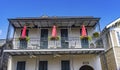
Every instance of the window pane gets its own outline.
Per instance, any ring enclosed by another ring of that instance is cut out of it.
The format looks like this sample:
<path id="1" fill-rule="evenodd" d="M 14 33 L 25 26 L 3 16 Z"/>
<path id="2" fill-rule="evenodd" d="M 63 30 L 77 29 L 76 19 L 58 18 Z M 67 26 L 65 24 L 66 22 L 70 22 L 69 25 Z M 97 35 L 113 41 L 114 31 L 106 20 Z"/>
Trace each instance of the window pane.
<path id="1" fill-rule="evenodd" d="M 25 70 L 25 63 L 26 65 L 25 61 L 20 61 L 18 62 L 17 63 L 17 70 Z"/>
<path id="2" fill-rule="evenodd" d="M 46 61 L 40 61 L 39 64 L 39 70 L 48 70 L 48 62 Z"/>
<path id="3" fill-rule="evenodd" d="M 68 41 L 68 29 L 61 29 L 61 44 L 62 48 L 68 48 L 69 44 L 67 41 Z"/>
<path id="4" fill-rule="evenodd" d="M 70 70 L 70 64 L 69 60 L 64 60 L 66 61 L 61 61 L 61 70 Z"/>
<path id="5" fill-rule="evenodd" d="M 41 29 L 41 36 L 40 41 L 41 39 L 40 45 L 41 47 L 39 48 L 43 49 L 47 49 L 48 47 L 48 29 Z"/>
<path id="6" fill-rule="evenodd" d="M 88 39 L 84 38 L 86 39 L 81 39 L 81 42 L 82 48 L 89 48 L 89 44 Z"/>
<path id="7" fill-rule="evenodd" d="M 117 32 L 118 40 L 120 46 L 120 32 Z"/>

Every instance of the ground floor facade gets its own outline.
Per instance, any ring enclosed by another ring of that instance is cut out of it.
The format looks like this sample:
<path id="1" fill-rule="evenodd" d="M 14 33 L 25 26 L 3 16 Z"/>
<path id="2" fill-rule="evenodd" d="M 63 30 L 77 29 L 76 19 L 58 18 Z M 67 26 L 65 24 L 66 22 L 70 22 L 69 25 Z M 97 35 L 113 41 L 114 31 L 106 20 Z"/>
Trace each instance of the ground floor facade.
<path id="1" fill-rule="evenodd" d="M 70 54 L 64 55 L 60 55 L 56 54 L 54 55 L 33 55 L 21 56 L 23 55 L 17 56 L 10 56 L 8 62 L 8 70 L 102 70 L 100 58 L 100 56 L 96 54 L 86 54 L 68 55 Z"/>

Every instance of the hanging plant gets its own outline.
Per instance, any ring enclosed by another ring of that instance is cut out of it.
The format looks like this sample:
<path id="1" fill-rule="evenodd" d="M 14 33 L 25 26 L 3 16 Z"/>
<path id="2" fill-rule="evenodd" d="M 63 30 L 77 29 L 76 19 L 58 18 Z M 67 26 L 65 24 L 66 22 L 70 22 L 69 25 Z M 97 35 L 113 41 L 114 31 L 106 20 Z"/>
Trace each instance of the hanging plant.
<path id="1" fill-rule="evenodd" d="M 98 38 L 99 36 L 99 32 L 94 32 L 93 35 L 94 38 Z"/>
<path id="2" fill-rule="evenodd" d="M 19 37 L 19 40 L 26 40 L 28 42 L 30 39 L 30 37 L 26 36 L 27 37 L 22 38 L 24 37 Z"/>
<path id="3" fill-rule="evenodd" d="M 52 37 L 48 37 L 50 41 L 51 40 L 60 40 L 60 37 L 58 36 L 54 37 L 50 36 Z"/>
<path id="4" fill-rule="evenodd" d="M 90 36 L 80 36 L 80 39 L 85 39 L 92 40 L 92 37 Z"/>

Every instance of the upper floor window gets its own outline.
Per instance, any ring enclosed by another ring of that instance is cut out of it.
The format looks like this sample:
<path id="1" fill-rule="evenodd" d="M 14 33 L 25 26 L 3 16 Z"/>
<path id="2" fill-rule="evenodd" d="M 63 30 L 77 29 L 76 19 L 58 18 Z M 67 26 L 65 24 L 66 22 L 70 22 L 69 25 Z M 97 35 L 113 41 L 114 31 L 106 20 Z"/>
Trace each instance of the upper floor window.
<path id="1" fill-rule="evenodd" d="M 118 43 L 120 46 L 120 32 L 117 32 Z"/>

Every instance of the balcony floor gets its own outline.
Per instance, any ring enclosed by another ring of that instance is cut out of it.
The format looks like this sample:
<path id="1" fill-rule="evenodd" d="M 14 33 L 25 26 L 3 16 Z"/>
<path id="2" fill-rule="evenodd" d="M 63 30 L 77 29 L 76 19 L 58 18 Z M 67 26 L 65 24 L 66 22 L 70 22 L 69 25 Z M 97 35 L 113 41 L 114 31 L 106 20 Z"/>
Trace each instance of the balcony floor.
<path id="1" fill-rule="evenodd" d="M 48 55 L 57 53 L 58 54 L 98 54 L 104 52 L 104 48 L 94 48 L 96 49 L 92 48 L 87 49 L 89 48 L 78 48 L 80 49 L 77 48 L 75 49 L 35 49 L 31 50 L 27 49 L 16 49 L 4 50 L 4 52 L 9 53 L 11 55 Z"/>

